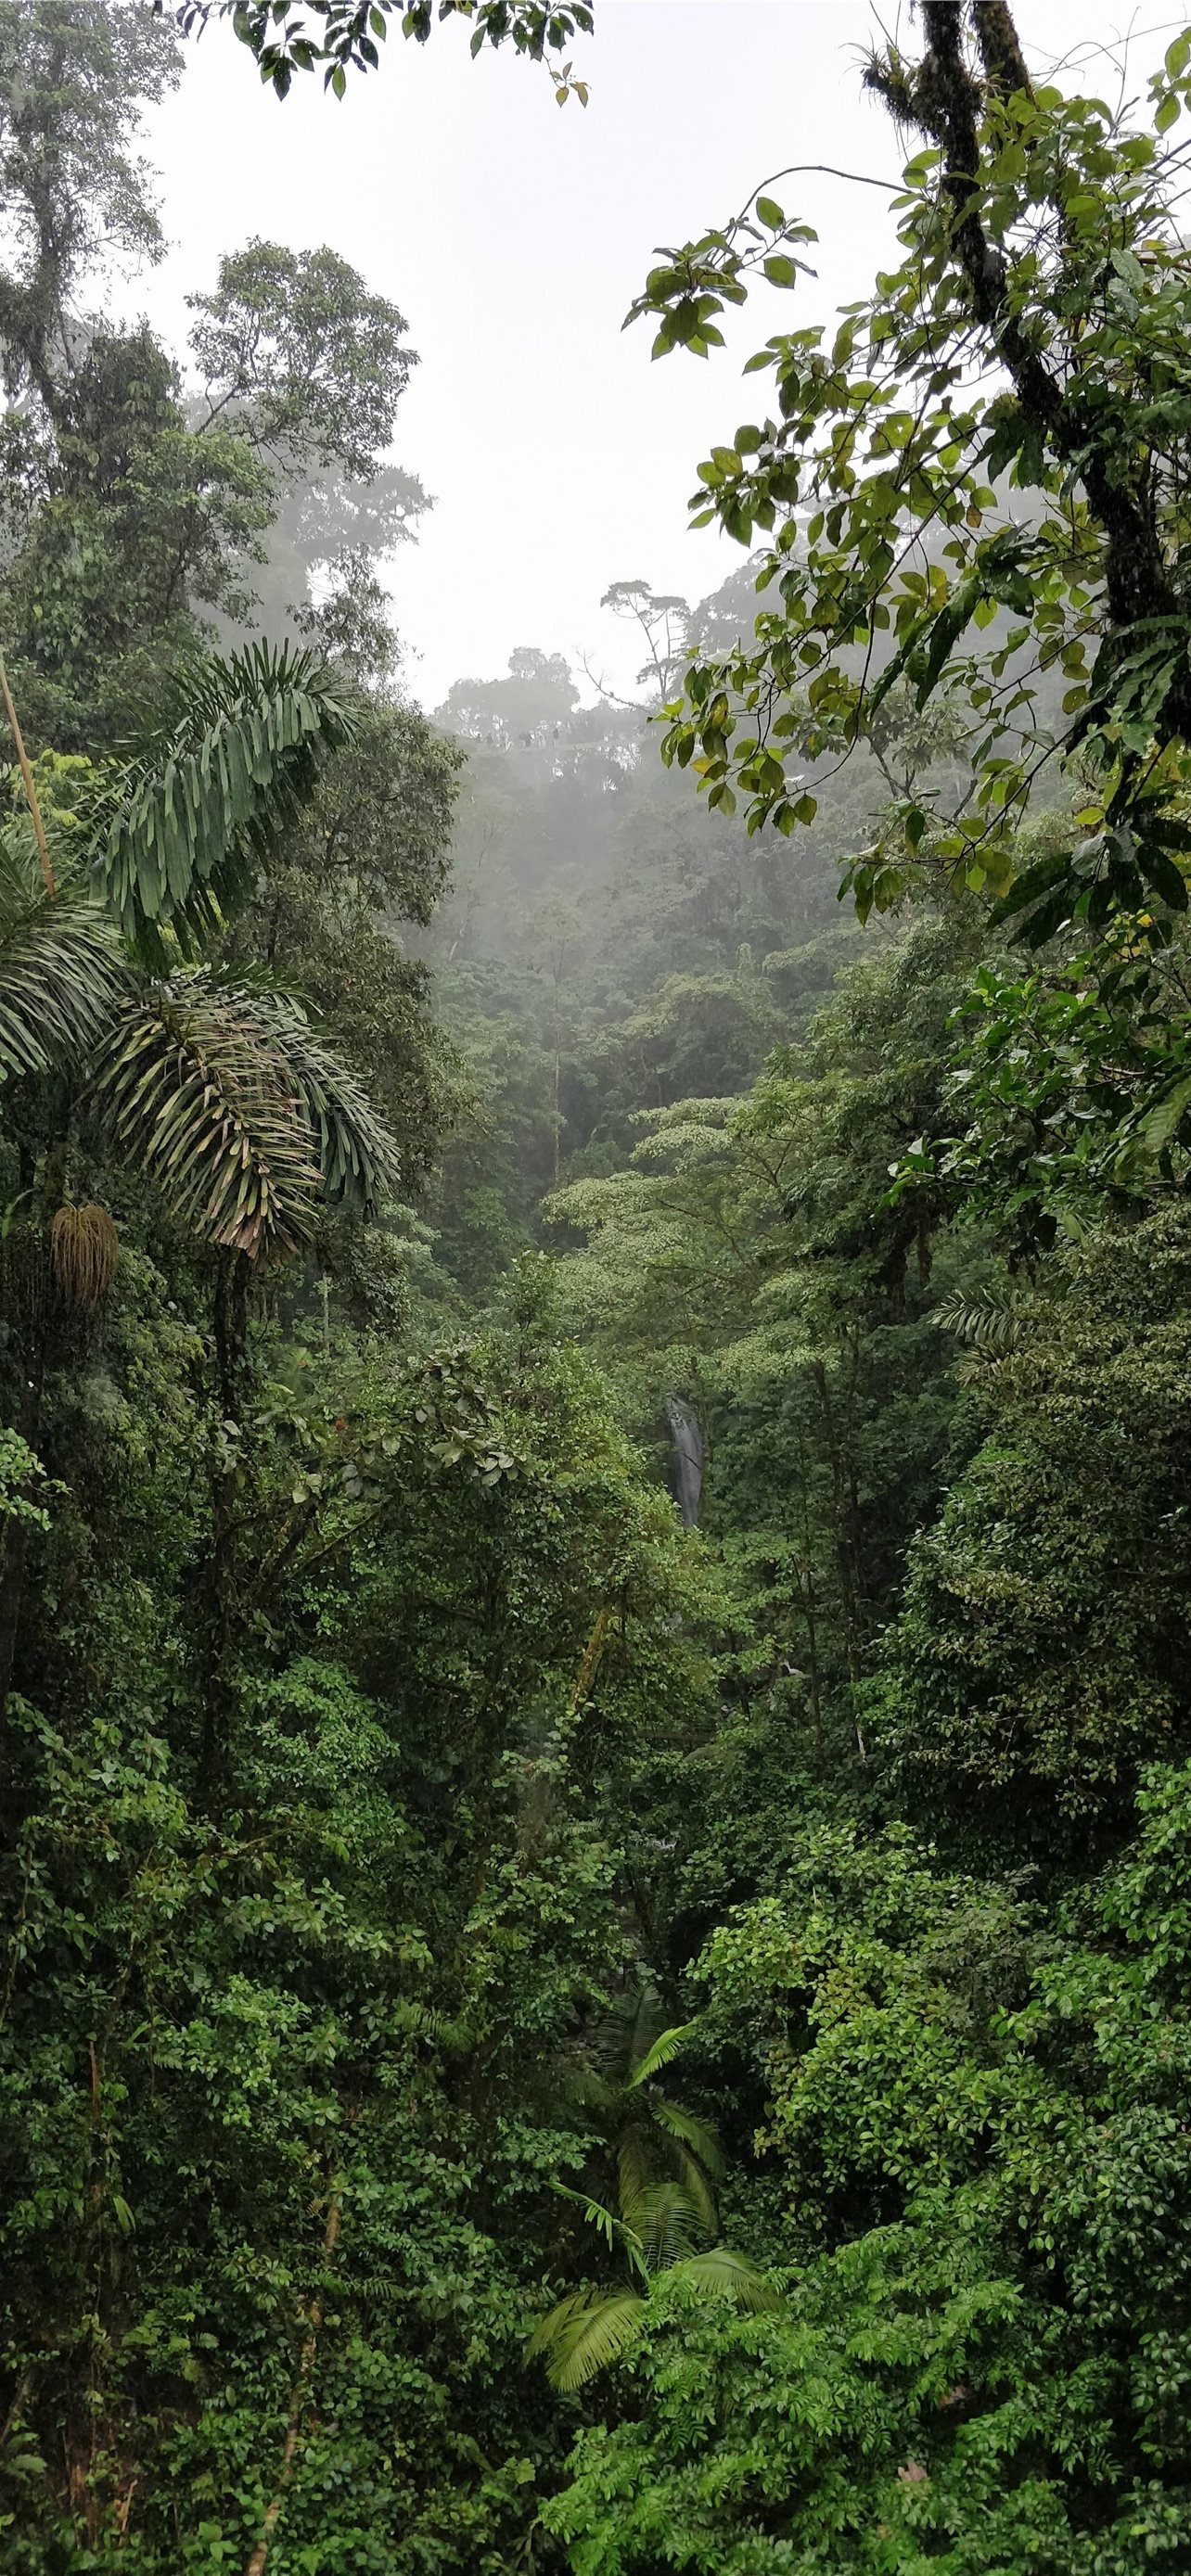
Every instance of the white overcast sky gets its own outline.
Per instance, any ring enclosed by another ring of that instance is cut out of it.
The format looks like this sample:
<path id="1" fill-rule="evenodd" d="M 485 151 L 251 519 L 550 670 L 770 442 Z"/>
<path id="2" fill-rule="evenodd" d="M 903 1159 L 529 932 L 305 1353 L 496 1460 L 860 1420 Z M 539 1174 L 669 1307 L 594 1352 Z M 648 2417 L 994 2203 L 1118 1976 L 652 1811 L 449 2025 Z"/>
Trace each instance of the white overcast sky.
<path id="1" fill-rule="evenodd" d="M 283 104 L 260 88 L 251 59 L 223 26 L 189 46 L 182 87 L 148 122 L 146 144 L 159 172 L 168 257 L 122 293 L 178 346 L 185 336 L 185 295 L 212 283 L 218 257 L 256 235 L 307 248 L 328 241 L 406 314 L 421 361 L 399 411 L 395 459 L 418 474 L 436 505 L 391 568 L 395 617 L 410 651 L 410 685 L 431 706 L 458 675 L 497 676 L 519 643 L 582 654 L 623 687 L 636 657 L 599 599 L 610 580 L 637 576 L 696 598 L 717 585 L 740 556 L 716 533 L 688 534 L 686 505 L 699 459 L 757 406 L 740 382 L 741 360 L 772 331 L 864 294 L 891 234 L 880 194 L 811 175 L 781 183 L 780 202 L 818 227 L 817 280 L 750 305 L 728 351 L 704 364 L 681 353 L 651 365 L 648 326 L 619 327 L 657 244 L 679 242 L 738 208 L 761 181 L 791 163 L 825 161 L 895 179 L 901 160 L 885 115 L 860 93 L 859 61 L 876 28 L 868 0 L 597 0 L 597 35 L 572 49 L 591 101 L 557 108 L 544 73 L 505 50 L 470 59 L 466 27 L 448 21 L 423 49 L 390 35 L 378 73 L 354 81 L 339 104 L 307 77 Z M 1086 0 L 1018 0 L 1018 24 L 1037 64 L 1135 34 L 1129 69 L 1136 89 L 1184 13 Z M 1107 90 L 1110 65 L 1088 62 L 1083 85 Z"/>

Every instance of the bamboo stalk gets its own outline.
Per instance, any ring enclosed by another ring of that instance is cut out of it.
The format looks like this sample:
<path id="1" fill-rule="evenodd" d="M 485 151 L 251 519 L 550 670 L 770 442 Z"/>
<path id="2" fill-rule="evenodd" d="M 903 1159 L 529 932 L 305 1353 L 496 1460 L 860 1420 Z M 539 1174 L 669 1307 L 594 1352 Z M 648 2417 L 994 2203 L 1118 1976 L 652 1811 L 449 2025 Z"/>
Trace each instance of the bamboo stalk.
<path id="1" fill-rule="evenodd" d="M 40 862 L 47 892 L 52 900 L 57 893 L 49 850 L 32 771 L 10 690 L 3 658 L 0 654 L 0 689 L 15 747 L 27 799 L 33 821 Z"/>

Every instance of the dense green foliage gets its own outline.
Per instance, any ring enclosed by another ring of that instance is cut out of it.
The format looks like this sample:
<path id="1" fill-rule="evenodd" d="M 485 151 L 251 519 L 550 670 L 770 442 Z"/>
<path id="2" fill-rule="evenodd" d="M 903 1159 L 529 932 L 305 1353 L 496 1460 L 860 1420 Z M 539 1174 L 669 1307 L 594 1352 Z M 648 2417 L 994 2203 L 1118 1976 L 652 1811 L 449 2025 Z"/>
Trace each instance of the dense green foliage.
<path id="1" fill-rule="evenodd" d="M 759 555 L 698 607 L 618 579 L 605 603 L 642 632 L 639 705 L 583 690 L 561 655 L 525 646 L 500 679 L 460 677 L 432 719 L 408 700 L 377 564 L 427 504 L 390 449 L 412 357 L 402 316 L 334 252 L 251 243 L 194 297 L 191 359 L 75 306 L 102 238 L 152 257 L 158 238 L 136 127 L 182 59 L 165 13 L 134 0 L 35 0 L 0 11 L 4 738 L 0 823 L 0 2566 L 18 2576 L 813 2576 L 1173 2576 L 1191 2554 L 1191 1443 L 1183 251 L 1166 144 L 1187 97 L 1191 28 L 1172 42 L 1144 114 L 1031 87 L 1001 0 L 924 7 L 922 62 L 880 57 L 870 82 L 928 142 L 901 201 L 908 259 L 825 357 L 800 333 L 771 343 L 782 419 L 709 460 L 706 503 Z M 769 197 L 649 279 L 662 342 L 708 347 L 750 264 L 787 288 L 802 232 Z M 267 80 L 370 69 L 390 13 L 310 5 L 238 13 Z M 494 4 L 442 12 L 542 59 L 590 14 Z"/>

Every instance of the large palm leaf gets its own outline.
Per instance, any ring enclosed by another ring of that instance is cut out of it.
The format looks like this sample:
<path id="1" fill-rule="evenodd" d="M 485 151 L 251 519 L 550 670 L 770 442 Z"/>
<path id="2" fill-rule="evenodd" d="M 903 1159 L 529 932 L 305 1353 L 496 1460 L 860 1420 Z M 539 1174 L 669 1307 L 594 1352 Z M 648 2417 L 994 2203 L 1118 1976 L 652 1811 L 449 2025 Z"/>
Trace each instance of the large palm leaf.
<path id="1" fill-rule="evenodd" d="M 545 2357 L 550 2384 L 562 2393 L 573 2393 L 598 2371 L 620 2357 L 640 2323 L 647 2303 L 644 2295 L 635 2292 L 580 2289 L 558 2303 L 538 2325 L 525 2346 L 525 2358 Z"/>
<path id="2" fill-rule="evenodd" d="M 623 2355 L 649 2312 L 649 2293 L 623 2289 L 580 2288 L 559 2301 L 535 2327 L 525 2346 L 525 2359 L 543 2358 L 551 2385 L 561 2393 L 572 2393 Z M 781 2292 L 746 2258 L 721 2245 L 703 2252 L 686 2255 L 657 2270 L 695 2294 L 700 2305 L 720 2302 L 747 2313 L 768 2313 L 781 2305 Z"/>
<path id="3" fill-rule="evenodd" d="M 162 720 L 149 740 L 102 772 L 92 819 L 94 864 L 105 895 L 128 941 L 146 963 L 161 972 L 180 954 L 193 958 L 251 893 L 257 871 L 280 833 L 309 799 L 326 756 L 355 737 L 355 717 L 331 674 L 311 653 L 256 644 L 229 658 L 197 657 L 174 673 Z"/>
<path id="4" fill-rule="evenodd" d="M 704 2299 L 718 2298 L 737 2308 L 750 2313 L 771 2312 L 782 2305 L 782 2295 L 772 2281 L 748 2259 L 724 2245 L 718 2245 L 688 2257 L 674 2266 L 671 2277 L 688 2285 Z"/>
<path id="5" fill-rule="evenodd" d="M 722 2179 L 725 2167 L 723 2153 L 717 2132 L 713 2124 L 651 2089 L 648 2099 L 652 2119 L 683 2146 L 712 2180 Z"/>
<path id="6" fill-rule="evenodd" d="M 169 978 L 124 1003 L 94 1066 L 91 1101 L 122 1156 L 136 1163 L 162 1191 L 174 1215 L 205 1241 L 255 1258 L 268 1249 L 290 1250 L 309 1236 L 319 1195 L 353 1196 L 367 1208 L 396 1171 L 395 1150 L 357 1085 L 288 997 L 223 983 L 201 972 Z"/>
<path id="7" fill-rule="evenodd" d="M 120 1156 L 139 1167 L 161 1190 L 176 1217 L 204 1241 L 254 1257 L 267 1248 L 292 1249 L 310 1230 L 319 1179 L 310 1133 L 293 1082 L 254 1012 L 236 995 L 197 977 L 166 982 L 130 999 L 120 1011 L 94 1066 L 90 1097 Z"/>
<path id="8" fill-rule="evenodd" d="M 373 1211 L 385 1193 L 402 1185 L 397 1147 L 386 1125 L 373 1109 L 362 1086 L 314 1029 L 301 1006 L 290 996 L 265 988 L 252 995 L 252 1006 L 285 1064 L 309 1126 L 324 1197 L 353 1204 L 366 1213 Z"/>
<path id="9" fill-rule="evenodd" d="M 693 2023 L 663 2029 L 635 2060 L 627 2077 L 627 2089 L 634 2089 L 648 2082 L 677 2056 L 698 2025 Z"/>
<path id="10" fill-rule="evenodd" d="M 129 973 L 113 926 L 86 884 L 65 883 L 51 899 L 25 826 L 16 822 L 0 835 L 0 1078 L 76 1070 L 109 1024 Z"/>
<path id="11" fill-rule="evenodd" d="M 641 2243 L 648 2272 L 663 2269 L 692 2253 L 717 2233 L 718 2220 L 713 2203 L 705 2191 L 689 2190 L 681 2182 L 667 2179 L 651 2181 L 620 2198 L 625 2224 L 632 2228 Z"/>
<path id="12" fill-rule="evenodd" d="M 257 646 L 224 662 L 207 656 L 176 673 L 163 725 L 137 752 L 101 771 L 91 796 L 91 882 L 41 872 L 25 817 L 0 834 L 0 1075 L 91 1063 L 91 1099 L 120 1153 L 159 1185 L 176 1216 L 207 1242 L 254 1258 L 267 1248 L 290 1249 L 309 1235 L 318 1196 L 353 1200 L 366 1212 L 399 1177 L 395 1147 L 364 1093 L 290 996 L 177 971 L 177 964 L 251 889 L 254 872 L 313 788 L 326 753 L 353 737 L 354 719 L 326 670 L 309 654 Z M 149 987 L 135 981 L 133 957 L 166 971 Z M 30 823 L 41 828 L 30 784 Z"/>

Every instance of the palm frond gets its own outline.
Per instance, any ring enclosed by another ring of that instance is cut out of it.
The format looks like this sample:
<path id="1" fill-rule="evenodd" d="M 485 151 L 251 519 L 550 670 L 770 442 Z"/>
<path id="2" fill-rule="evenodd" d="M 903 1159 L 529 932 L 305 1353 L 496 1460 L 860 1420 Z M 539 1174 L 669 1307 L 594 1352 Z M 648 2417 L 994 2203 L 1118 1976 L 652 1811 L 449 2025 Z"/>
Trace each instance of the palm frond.
<path id="1" fill-rule="evenodd" d="M 650 2096 L 651 2111 L 657 2123 L 688 2148 L 708 2175 L 717 2180 L 723 2178 L 724 2158 L 717 2132 L 712 2124 L 671 2101 L 661 2093 Z"/>
<path id="2" fill-rule="evenodd" d="M 667 2018 L 658 1989 L 650 1977 L 639 1975 L 636 1983 L 626 1991 L 614 2007 L 609 2023 L 609 2034 L 618 2050 L 617 2062 L 622 2081 L 626 2081 L 633 2068 L 646 2053 L 656 2038 L 667 2026 Z"/>
<path id="3" fill-rule="evenodd" d="M 52 900 L 17 833 L 0 833 L 0 1078 L 76 1068 L 109 1025 L 128 976 L 113 927 L 87 887 L 64 886 Z"/>
<path id="4" fill-rule="evenodd" d="M 633 2226 L 623 2215 L 619 2218 L 591 2195 L 577 2191 L 555 2179 L 550 2185 L 557 2196 L 567 2200 L 581 2209 L 588 2224 L 596 2228 L 604 2237 L 610 2249 L 619 2238 L 632 2268 L 643 2273 L 646 2269 L 645 2251 L 640 2238 Z"/>
<path id="5" fill-rule="evenodd" d="M 989 1283 L 972 1299 L 959 1289 L 934 1310 L 931 1321 L 980 1353 L 999 1355 L 1017 1346 L 1021 1331 L 1020 1302 L 1011 1283 Z"/>
<path id="6" fill-rule="evenodd" d="M 647 2269 L 652 2273 L 668 2267 L 692 2253 L 716 2231 L 717 2219 L 713 2203 L 708 2211 L 704 2197 L 689 2190 L 683 2182 L 666 2180 L 650 2183 L 635 2200 L 631 2223 L 642 2241 Z"/>
<path id="7" fill-rule="evenodd" d="M 721 2245 L 690 2256 L 673 2268 L 671 2277 L 687 2282 L 705 2296 L 721 2298 L 740 2309 L 753 2313 L 769 2312 L 781 2305 L 781 2295 L 768 2278 L 748 2259 Z"/>
<path id="8" fill-rule="evenodd" d="M 700 2224 L 707 2237 L 714 2237 L 718 2230 L 719 2220 L 716 2200 L 702 2163 L 681 2144 L 678 2149 L 680 2185 L 698 2214 Z"/>
<path id="9" fill-rule="evenodd" d="M 525 2359 L 546 2356 L 548 2381 L 561 2393 L 573 2393 L 600 2369 L 618 2359 L 632 2340 L 646 2303 L 643 2295 L 633 2292 L 603 2292 L 580 2289 L 557 2304 L 533 2331 L 525 2347 Z"/>
<path id="10" fill-rule="evenodd" d="M 618 2360 L 633 2340 L 647 2306 L 647 2297 L 635 2291 L 601 2291 L 589 2287 L 576 2290 L 557 2303 L 537 2325 L 525 2344 L 525 2359 L 545 2357 L 550 2384 L 561 2393 L 573 2393 L 597 2372 Z M 702 2301 L 718 2300 L 748 2314 L 770 2313 L 782 2304 L 780 2291 L 751 2261 L 726 2247 L 717 2246 L 703 2252 L 685 2254 L 668 2267 L 668 2278 L 695 2291 Z"/>
<path id="11" fill-rule="evenodd" d="M 91 1096 L 123 1154 L 135 1159 L 164 1192 L 176 1215 L 206 1241 L 256 1257 L 266 1249 L 291 1250 L 308 1237 L 319 1195 L 352 1200 L 367 1212 L 399 1178 L 397 1149 L 353 1076 L 311 1029 L 299 1005 L 290 996 L 219 981 L 202 970 L 166 979 L 123 1007 L 95 1069 Z"/>
<path id="12" fill-rule="evenodd" d="M 569 2108 L 577 2110 L 591 2109 L 609 2113 L 613 2111 L 620 2097 L 620 2088 L 613 2086 L 595 2067 L 579 2064 L 564 2071 L 559 2088 L 562 2098 Z"/>
<path id="13" fill-rule="evenodd" d="M 653 2182 L 658 2179 L 658 2162 L 649 2125 L 639 2120 L 620 2130 L 614 2143 L 618 2183 L 618 2203 L 627 2223 L 634 2225 L 633 2209 Z"/>
<path id="14" fill-rule="evenodd" d="M 373 1108 L 362 1086 L 314 1031 L 299 1004 L 290 997 L 266 988 L 252 994 L 253 1007 L 285 1062 L 312 1132 L 324 1195 L 371 1213 L 386 1194 L 400 1193 L 403 1178 L 395 1140 Z"/>
<path id="15" fill-rule="evenodd" d="M 157 972 L 168 969 L 172 953 L 162 931 L 172 934 L 174 956 L 192 957 L 252 891 L 257 872 L 279 834 L 310 799 L 326 756 L 355 737 L 355 717 L 323 665 L 311 653 L 256 644 L 230 657 L 198 657 L 175 674 L 164 720 L 149 740 L 107 770 L 99 784 L 92 839 L 92 859 L 105 896 L 130 944 Z"/>
<path id="16" fill-rule="evenodd" d="M 164 983 L 124 1005 L 94 1067 L 90 1097 L 120 1151 L 160 1187 L 175 1216 L 208 1243 L 256 1257 L 267 1248 L 291 1249 L 309 1233 L 320 1178 L 310 1128 L 291 1072 L 248 997 L 197 976 Z"/>
<path id="17" fill-rule="evenodd" d="M 645 2083 L 670 2063 L 698 2027 L 695 2022 L 665 2030 L 659 2035 L 634 2067 L 628 2079 L 629 2087 L 635 2088 Z"/>
<path id="18" fill-rule="evenodd" d="M 586 2035 L 586 2047 L 619 2093 L 623 2093 L 635 2066 L 665 2026 L 665 2012 L 655 1985 L 647 1978 L 639 1979 L 609 2003 L 597 2024 Z"/>

